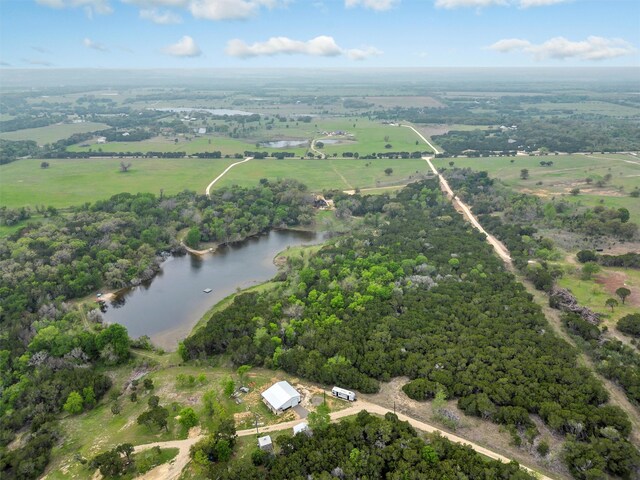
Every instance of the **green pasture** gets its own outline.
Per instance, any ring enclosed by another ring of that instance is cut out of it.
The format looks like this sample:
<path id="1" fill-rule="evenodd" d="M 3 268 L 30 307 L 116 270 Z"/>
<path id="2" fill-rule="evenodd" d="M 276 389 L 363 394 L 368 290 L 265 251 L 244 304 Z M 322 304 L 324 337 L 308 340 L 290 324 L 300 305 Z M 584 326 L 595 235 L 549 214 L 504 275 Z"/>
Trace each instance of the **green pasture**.
<path id="1" fill-rule="evenodd" d="M 640 286 L 640 272 L 632 269 L 603 267 L 601 271 L 588 281 L 581 278 L 580 271 L 574 267 L 569 266 L 566 268 L 572 271 L 557 280 L 557 282 L 560 287 L 569 289 L 576 297 L 580 305 L 585 306 L 602 315 L 604 322 L 609 328 L 613 328 L 619 319 L 626 315 L 638 312 L 638 307 L 629 304 L 629 299 L 624 306 L 619 298 L 613 293 L 606 290 L 603 284 L 597 282 L 596 279 L 600 278 L 604 278 L 611 275 L 619 275 L 624 277 L 624 284 L 616 285 L 616 287 L 628 286 L 632 288 Z M 613 298 L 617 300 L 620 304 L 612 312 L 610 308 L 605 305 L 606 299 Z"/>
<path id="2" fill-rule="evenodd" d="M 298 121 L 282 122 L 276 121 L 269 125 L 264 121 L 248 124 L 244 130 L 238 122 L 226 122 L 221 120 L 199 121 L 193 123 L 194 128 L 205 125 L 210 126 L 228 123 L 232 131 L 237 128 L 241 138 L 232 138 L 218 134 L 209 134 L 189 140 L 184 136 L 177 136 L 179 142 L 175 142 L 175 137 L 158 137 L 138 142 L 110 142 L 102 144 L 92 143 L 87 146 L 75 145 L 68 147 L 69 152 L 185 152 L 189 154 L 204 152 L 220 151 L 224 156 L 247 151 L 263 151 L 274 153 L 281 151 L 291 152 L 298 156 L 304 156 L 308 150 L 304 147 L 270 148 L 256 145 L 261 142 L 284 140 L 338 140 L 343 143 L 332 145 L 326 143 L 322 151 L 328 156 L 340 156 L 345 152 L 357 152 L 362 156 L 372 153 L 391 151 L 429 151 L 430 149 L 409 129 L 397 126 L 390 126 L 355 116 L 337 119 L 315 118 L 309 123 Z M 353 137 L 342 137 L 328 136 L 323 133 L 341 131 L 353 135 Z M 391 148 L 384 148 L 389 143 Z"/>
<path id="3" fill-rule="evenodd" d="M 33 140 L 39 145 L 43 145 L 67 138 L 74 134 L 90 132 L 107 129 L 110 127 L 106 124 L 91 122 L 83 123 L 57 124 L 51 125 L 44 127 L 24 129 L 11 132 L 0 133 L 0 138 L 13 141 L 22 140 Z"/>
<path id="4" fill-rule="evenodd" d="M 0 205 L 14 208 L 23 206 L 50 205 L 57 207 L 68 207 L 107 198 L 121 192 L 150 192 L 158 195 L 163 188 L 165 194 L 174 194 L 187 189 L 203 192 L 210 181 L 219 175 L 228 166 L 237 161 L 232 159 L 124 159 L 132 165 L 127 173 L 120 172 L 120 159 L 71 159 L 49 160 L 50 168 L 44 169 L 40 168 L 41 159 L 27 159 L 0 166 Z M 255 186 L 261 178 L 276 179 L 293 178 L 305 183 L 311 191 L 320 191 L 324 189 L 346 189 L 374 187 L 403 183 L 416 179 L 416 172 L 426 172 L 426 162 L 417 159 L 397 160 L 256 160 L 233 167 L 214 188 L 236 184 L 247 186 Z M 393 169 L 392 175 L 385 175 L 384 170 L 389 167 Z"/>
<path id="5" fill-rule="evenodd" d="M 426 173 L 427 165 L 425 161 L 420 159 L 392 160 L 364 160 L 342 159 L 306 160 L 290 160 L 253 160 L 233 168 L 215 186 L 227 186 L 235 184 L 246 186 L 253 186 L 262 178 L 273 180 L 284 178 L 293 178 L 305 183 L 311 191 L 320 191 L 326 189 L 336 189 L 345 190 L 359 188 L 376 187 L 383 183 L 389 185 L 411 181 L 416 178 L 416 172 Z M 384 170 L 391 167 L 394 172 L 390 175 L 386 175 Z"/>
<path id="6" fill-rule="evenodd" d="M 632 220 L 640 221 L 640 199 L 630 197 L 629 193 L 636 187 L 640 187 L 640 157 L 624 154 L 596 154 L 592 155 L 565 155 L 471 158 L 444 158 L 434 159 L 434 163 L 437 168 L 451 168 L 449 163 L 453 162 L 456 168 L 470 168 L 480 171 L 487 171 L 491 177 L 500 180 L 508 186 L 518 191 L 535 194 L 548 199 L 561 197 L 566 200 L 588 206 L 602 205 L 613 208 L 625 207 L 631 212 Z M 594 184 L 608 174 L 612 175 L 611 180 L 602 187 L 598 187 Z M 521 169 L 529 170 L 529 178 L 525 180 L 520 178 Z M 553 165 L 549 167 L 540 165 L 541 161 L 552 161 Z M 573 188 L 578 188 L 580 193 L 574 196 L 569 193 Z M 587 183 L 586 178 L 592 178 L 591 184 Z"/>
<path id="7" fill-rule="evenodd" d="M 0 166 L 0 206 L 14 207 L 42 205 L 60 207 L 65 207 L 108 198 L 116 193 L 127 192 L 133 193 L 144 192 L 159 194 L 162 188 L 166 194 L 174 194 L 187 189 L 204 192 L 206 185 L 236 160 L 218 159 L 124 159 L 132 165 L 127 173 L 120 172 L 120 159 L 73 159 L 47 160 L 51 166 L 46 169 L 40 168 L 41 159 L 27 159 Z"/>

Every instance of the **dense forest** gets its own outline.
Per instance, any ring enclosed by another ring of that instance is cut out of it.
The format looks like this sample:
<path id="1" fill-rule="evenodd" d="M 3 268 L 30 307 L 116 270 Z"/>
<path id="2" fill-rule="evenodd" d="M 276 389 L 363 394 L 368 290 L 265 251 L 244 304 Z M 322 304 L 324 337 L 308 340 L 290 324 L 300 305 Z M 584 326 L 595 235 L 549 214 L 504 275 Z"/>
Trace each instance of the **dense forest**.
<path id="1" fill-rule="evenodd" d="M 552 429 L 577 441 L 577 450 L 589 452 L 594 468 L 583 468 L 579 456 L 567 462 L 578 478 L 599 478 L 601 470 L 629 477 L 637 465 L 637 452 L 627 441 L 631 426 L 623 411 L 606 404 L 608 393 L 586 369 L 576 365 L 577 352 L 555 336 L 529 294 L 503 268 L 481 236 L 467 225 L 441 196 L 435 179 L 410 185 L 391 200 L 335 196 L 336 207 L 365 215 L 372 231 L 358 232 L 327 245 L 307 263 L 294 257 L 278 290 L 240 295 L 228 309 L 213 314 L 208 323 L 185 340 L 180 352 L 188 359 L 228 352 L 236 365 L 251 364 L 279 368 L 324 384 L 336 384 L 366 392 L 378 391 L 378 382 L 406 374 L 414 382 L 428 380 L 448 397 L 457 398 L 461 410 L 505 425 L 520 435 L 537 430 L 529 415 L 538 414 Z M 617 441 L 612 443 L 605 433 L 614 431 Z"/>
<path id="2" fill-rule="evenodd" d="M 36 478 L 46 465 L 50 449 L 58 436 L 53 422 L 72 392 L 91 388 L 92 405 L 108 390 L 111 381 L 95 367 L 121 363 L 128 359 L 129 338 L 123 326 L 102 326 L 99 310 L 82 310 L 69 301 L 104 288 L 116 289 L 138 284 L 153 277 L 167 252 L 185 252 L 179 241 L 179 232 L 188 228 L 197 233 L 195 241 L 233 242 L 278 227 L 291 226 L 312 221 L 310 199 L 304 186 L 292 181 L 272 183 L 265 182 L 253 189 L 236 187 L 218 190 L 209 198 L 188 191 L 175 196 L 157 197 L 151 194 L 118 194 L 107 200 L 81 206 L 64 215 L 53 213 L 45 223 L 28 225 L 11 237 L 0 240 L 0 471 L 2 478 Z M 9 448 L 17 432 L 26 426 L 29 430 L 22 438 L 21 449 Z M 2 219 L 20 217 L 21 212 L 3 209 Z"/>
<path id="3" fill-rule="evenodd" d="M 598 206 L 591 208 L 578 208 L 564 201 L 543 201 L 536 196 L 515 193 L 500 186 L 484 172 L 476 172 L 469 169 L 452 169 L 445 172 L 451 186 L 459 196 L 472 205 L 482 225 L 504 243 L 510 251 L 514 264 L 537 288 L 550 294 L 549 302 L 552 307 L 566 310 L 558 300 L 558 292 L 554 290 L 555 280 L 564 274 L 563 269 L 553 264 L 553 260 L 557 258 L 553 241 L 538 234 L 538 226 L 551 230 L 577 232 L 589 237 L 608 236 L 625 240 L 633 239 L 637 234 L 638 226 L 629 220 L 629 211 L 624 208 L 614 209 Z M 634 404 L 640 403 L 640 356 L 636 350 L 615 339 L 605 337 L 599 323 L 598 315 L 585 307 L 575 306 L 574 312 L 564 316 L 564 323 L 567 329 L 592 358 L 599 372 L 619 385 Z M 591 250 L 583 250 L 577 253 L 577 261 L 588 266 L 596 265 L 638 268 L 639 254 L 603 255 Z M 491 215 L 495 212 L 502 212 L 501 216 Z"/>
<path id="4" fill-rule="evenodd" d="M 354 418 L 314 429 L 313 435 L 299 434 L 295 436 L 280 435 L 274 440 L 280 451 L 276 455 L 258 451 L 254 452 L 251 461 L 231 462 L 228 469 L 226 464 L 217 465 L 208 477 L 232 480 L 242 480 L 312 478 L 326 479 L 335 478 L 361 478 L 399 480 L 437 480 L 449 478 L 471 478 L 479 480 L 522 480 L 534 478 L 520 469 L 516 462 L 505 464 L 491 460 L 487 461 L 469 447 L 453 443 L 437 435 L 429 435 L 425 442 L 408 423 L 399 421 L 395 415 L 389 413 L 383 419 L 362 411 Z"/>

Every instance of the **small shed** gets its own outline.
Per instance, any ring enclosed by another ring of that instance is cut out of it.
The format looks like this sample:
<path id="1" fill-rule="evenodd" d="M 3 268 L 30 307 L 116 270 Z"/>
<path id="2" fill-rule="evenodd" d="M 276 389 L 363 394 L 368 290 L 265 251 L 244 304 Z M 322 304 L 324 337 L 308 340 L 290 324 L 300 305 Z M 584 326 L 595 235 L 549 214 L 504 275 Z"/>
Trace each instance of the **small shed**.
<path id="1" fill-rule="evenodd" d="M 273 451 L 273 445 L 271 437 L 268 435 L 261 437 L 258 438 L 258 445 L 261 450 L 266 451 Z"/>
<path id="2" fill-rule="evenodd" d="M 305 422 L 301 422 L 303 423 L 298 424 L 293 427 L 293 432 L 294 436 L 300 433 L 308 431 L 309 428 L 307 423 Z"/>
<path id="3" fill-rule="evenodd" d="M 277 415 L 290 408 L 294 407 L 300 403 L 301 397 L 299 393 L 286 381 L 282 381 L 273 385 L 262 394 L 263 401 L 265 404 L 273 413 Z"/>

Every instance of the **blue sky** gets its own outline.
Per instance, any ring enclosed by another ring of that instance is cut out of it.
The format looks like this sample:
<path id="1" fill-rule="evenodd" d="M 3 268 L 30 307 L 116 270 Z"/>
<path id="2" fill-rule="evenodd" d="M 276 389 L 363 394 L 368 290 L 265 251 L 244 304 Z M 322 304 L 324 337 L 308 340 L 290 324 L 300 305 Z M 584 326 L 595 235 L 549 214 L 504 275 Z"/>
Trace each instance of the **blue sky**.
<path id="1" fill-rule="evenodd" d="M 0 60 L 4 67 L 33 68 L 162 68 L 291 67 L 314 68 L 377 67 L 623 66 L 640 66 L 640 1 L 629 0 L 172 0 L 0 0 Z"/>

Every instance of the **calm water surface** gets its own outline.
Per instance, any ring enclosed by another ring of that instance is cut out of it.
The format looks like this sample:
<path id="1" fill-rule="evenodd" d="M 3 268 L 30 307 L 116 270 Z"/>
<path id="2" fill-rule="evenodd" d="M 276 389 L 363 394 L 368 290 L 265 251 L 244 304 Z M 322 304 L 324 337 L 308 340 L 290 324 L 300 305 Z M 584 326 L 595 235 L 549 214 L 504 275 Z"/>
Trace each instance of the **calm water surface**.
<path id="1" fill-rule="evenodd" d="M 326 233 L 287 231 L 273 231 L 266 235 L 249 239 L 240 243 L 218 249 L 216 253 L 203 256 L 188 255 L 170 258 L 162 264 L 162 269 L 150 283 L 124 290 L 108 307 L 104 317 L 106 321 L 119 323 L 127 327 L 129 335 L 133 338 L 148 334 L 156 345 L 172 350 L 176 348 L 177 342 L 187 336 L 195 324 L 209 308 L 219 301 L 235 292 L 237 288 L 243 289 L 268 280 L 276 274 L 277 269 L 273 262 L 275 255 L 291 246 L 320 243 L 329 237 Z M 211 287 L 212 292 L 207 294 L 202 291 Z"/>

